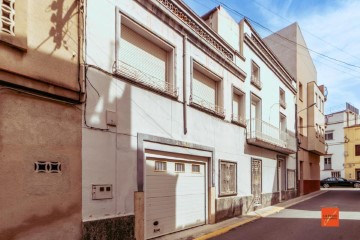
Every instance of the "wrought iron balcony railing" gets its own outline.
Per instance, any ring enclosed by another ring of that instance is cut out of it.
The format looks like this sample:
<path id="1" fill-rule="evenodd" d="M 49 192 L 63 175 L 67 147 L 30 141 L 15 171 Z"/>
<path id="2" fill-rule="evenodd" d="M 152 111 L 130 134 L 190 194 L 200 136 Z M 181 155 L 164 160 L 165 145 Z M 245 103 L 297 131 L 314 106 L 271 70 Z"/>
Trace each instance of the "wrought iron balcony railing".
<path id="1" fill-rule="evenodd" d="M 296 147 L 296 142 L 295 133 L 288 130 L 284 131 L 260 119 L 251 118 L 247 122 L 247 139 L 252 143 L 263 146 L 269 147 L 273 146 L 278 149 L 279 148 L 283 148 L 285 152 L 295 152 L 297 148 Z"/>
<path id="2" fill-rule="evenodd" d="M 222 107 L 211 103 L 197 96 L 192 94 L 191 96 L 190 94 L 190 103 L 205 111 L 207 111 L 219 116 L 224 117 L 225 117 L 225 109 Z"/>
<path id="3" fill-rule="evenodd" d="M 239 115 L 232 114 L 232 120 L 231 118 L 232 122 L 233 122 L 240 125 L 245 126 L 246 126 L 247 122 L 246 123 L 246 119 Z"/>
<path id="4" fill-rule="evenodd" d="M 155 77 L 143 72 L 140 70 L 130 65 L 125 63 L 126 62 L 119 61 L 118 64 L 118 69 L 116 69 L 116 73 L 126 77 L 127 78 L 133 81 L 141 84 L 158 91 L 163 92 L 174 97 L 178 97 L 178 91 L 176 87 L 172 84 L 167 81 L 161 80 Z"/>

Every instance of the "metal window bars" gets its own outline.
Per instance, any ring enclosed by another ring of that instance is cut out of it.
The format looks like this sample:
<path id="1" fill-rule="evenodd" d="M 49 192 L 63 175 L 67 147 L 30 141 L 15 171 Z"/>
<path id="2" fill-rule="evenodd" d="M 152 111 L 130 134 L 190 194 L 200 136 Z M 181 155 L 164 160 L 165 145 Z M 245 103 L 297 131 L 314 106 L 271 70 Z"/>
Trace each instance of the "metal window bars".
<path id="1" fill-rule="evenodd" d="M 122 61 L 118 61 L 118 69 L 116 69 L 116 74 L 119 74 L 133 81 L 149 87 L 158 91 L 163 92 L 174 97 L 178 97 L 178 89 L 172 84 L 165 80 L 165 81 L 157 78 L 146 73 Z"/>
<path id="2" fill-rule="evenodd" d="M 197 105 L 198 107 L 207 111 L 209 111 L 219 116 L 224 117 L 225 115 L 225 109 L 222 107 L 211 103 L 197 96 L 192 94 L 191 96 L 190 94 L 190 102 L 193 104 Z"/>
<path id="3" fill-rule="evenodd" d="M 0 0 L 0 32 L 2 32 L 15 36 L 15 0 Z"/>

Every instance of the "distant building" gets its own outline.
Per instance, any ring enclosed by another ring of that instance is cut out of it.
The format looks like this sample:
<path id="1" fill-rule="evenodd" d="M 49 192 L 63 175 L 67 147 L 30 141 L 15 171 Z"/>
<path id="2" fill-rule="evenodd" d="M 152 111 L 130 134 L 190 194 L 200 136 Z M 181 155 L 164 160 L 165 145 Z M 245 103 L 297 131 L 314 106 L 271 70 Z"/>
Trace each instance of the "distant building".
<path id="1" fill-rule="evenodd" d="M 344 164 L 345 172 L 345 178 L 360 180 L 360 126 L 357 122 L 357 124 L 353 126 L 345 127 L 345 139 L 346 137 L 345 146 L 345 160 Z"/>
<path id="2" fill-rule="evenodd" d="M 326 129 L 325 136 L 327 148 L 327 154 L 321 158 L 320 166 L 321 170 L 321 179 L 328 177 L 334 177 L 355 178 L 356 174 L 352 173 L 350 177 L 344 170 L 348 169 L 352 169 L 353 166 L 351 162 L 354 158 L 354 154 L 352 150 L 346 150 L 355 142 L 356 138 L 353 134 L 354 126 L 359 123 L 359 110 L 350 104 L 347 103 L 341 106 L 330 108 L 329 112 L 326 116 Z M 350 136 L 352 140 L 350 144 Z M 349 163 L 346 163 L 346 158 Z"/>
<path id="3" fill-rule="evenodd" d="M 326 98 L 326 87 L 317 85 L 317 76 L 316 69 L 306 45 L 305 40 L 297 23 L 294 23 L 281 30 L 265 38 L 264 41 L 277 56 L 285 67 L 297 81 L 297 122 L 298 127 L 297 131 L 299 140 L 298 163 L 298 174 L 300 194 L 306 194 L 318 190 L 320 185 L 320 156 L 325 154 L 325 128 L 324 105 Z"/>

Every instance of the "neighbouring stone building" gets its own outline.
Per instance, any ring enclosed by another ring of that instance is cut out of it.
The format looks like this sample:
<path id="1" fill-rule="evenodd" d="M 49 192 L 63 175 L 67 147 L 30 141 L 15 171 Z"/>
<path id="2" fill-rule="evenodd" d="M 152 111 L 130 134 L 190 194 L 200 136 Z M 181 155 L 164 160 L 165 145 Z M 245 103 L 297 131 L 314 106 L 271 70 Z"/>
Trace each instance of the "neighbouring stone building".
<path id="1" fill-rule="evenodd" d="M 218 7 L 199 18 L 183 1 L 171 0 L 129 0 L 100 2 L 92 0 L 85 3 L 85 74 L 87 98 L 84 108 L 84 121 L 82 133 L 83 179 L 82 198 L 84 239 L 93 239 L 100 236 L 110 239 L 146 239 L 202 225 L 213 223 L 282 201 L 296 196 L 296 166 L 295 113 L 296 81 L 269 49 L 246 19 L 236 23 L 222 7 Z"/>
<path id="2" fill-rule="evenodd" d="M 299 141 L 299 145 L 297 155 L 298 174 L 297 175 L 299 180 L 298 184 L 300 195 L 306 194 L 320 189 L 320 157 L 326 153 L 325 144 L 325 125 L 324 106 L 326 101 L 327 91 L 325 85 L 318 86 L 316 69 L 299 26 L 296 22 L 263 39 L 280 60 L 285 67 L 296 80 L 297 84 L 297 93 L 296 98 L 297 108 L 296 112 L 297 118 L 297 134 Z"/>
<path id="3" fill-rule="evenodd" d="M 82 96 L 79 67 L 78 29 L 79 25 L 78 14 L 79 10 L 78 1 L 72 0 L 57 1 L 47 0 L 1 0 L 0 5 L 0 164 L 0 180 L 2 187 L 0 198 L 0 239 L 15 240 L 82 239 L 81 218 L 81 120 L 82 112 L 80 103 Z"/>

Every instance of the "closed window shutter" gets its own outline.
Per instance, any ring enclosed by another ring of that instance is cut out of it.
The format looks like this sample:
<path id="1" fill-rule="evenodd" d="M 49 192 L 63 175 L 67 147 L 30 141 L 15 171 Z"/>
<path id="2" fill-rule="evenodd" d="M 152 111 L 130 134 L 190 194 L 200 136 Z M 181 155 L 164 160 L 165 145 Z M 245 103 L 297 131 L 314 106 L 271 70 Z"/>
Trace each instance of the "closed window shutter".
<path id="1" fill-rule="evenodd" d="M 212 105 L 216 105 L 216 81 L 215 81 L 199 71 L 195 69 L 194 68 L 193 75 L 193 83 L 192 90 L 194 97 L 194 101 L 197 102 L 202 100 Z"/>
<path id="2" fill-rule="evenodd" d="M 120 52 L 120 70 L 124 74 L 128 74 L 132 77 L 138 80 L 151 85 L 162 90 L 166 90 L 167 59 L 167 51 L 163 49 L 124 25 L 121 25 Z"/>

